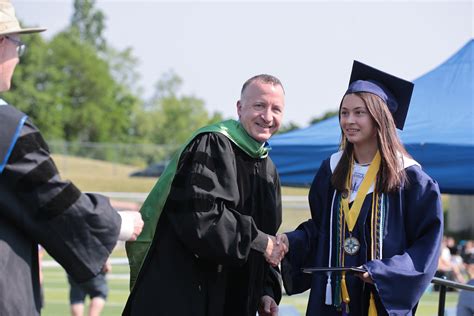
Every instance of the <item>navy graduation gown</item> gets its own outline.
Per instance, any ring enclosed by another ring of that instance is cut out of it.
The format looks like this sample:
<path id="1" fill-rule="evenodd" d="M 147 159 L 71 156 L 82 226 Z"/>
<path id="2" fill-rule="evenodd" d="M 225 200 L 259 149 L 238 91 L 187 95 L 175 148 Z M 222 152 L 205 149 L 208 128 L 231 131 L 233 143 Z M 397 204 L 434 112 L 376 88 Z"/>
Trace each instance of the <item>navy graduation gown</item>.
<path id="1" fill-rule="evenodd" d="M 349 309 L 350 315 L 367 315 L 370 291 L 374 291 L 378 315 L 413 315 L 418 301 L 434 275 L 438 264 L 439 247 L 443 232 L 442 208 L 439 189 L 437 183 L 424 173 L 418 165 L 412 165 L 406 168 L 408 182 L 398 191 L 386 195 L 388 200 L 383 238 L 382 260 L 369 260 L 368 254 L 370 247 L 370 211 L 372 200 L 372 194 L 367 195 L 363 204 L 360 216 L 352 233 L 361 242 L 361 248 L 355 256 L 345 255 L 345 266 L 365 266 L 374 282 L 375 290 L 372 285 L 363 282 L 355 276 L 345 276 L 350 297 Z M 301 272 L 301 267 L 316 266 L 334 266 L 337 253 L 334 239 L 336 234 L 329 228 L 334 224 L 331 220 L 331 210 L 339 196 L 330 180 L 332 175 L 329 158 L 322 164 L 312 184 L 309 195 L 312 219 L 302 224 L 293 232 L 287 233 L 290 244 L 290 251 L 282 262 L 282 273 L 284 284 L 288 294 L 295 294 L 311 289 L 306 315 L 341 315 L 334 306 L 325 304 L 326 286 L 328 278 L 326 274 L 305 274 Z M 331 261 L 329 261 L 329 247 L 331 237 L 333 246 Z M 335 275 L 331 279 L 333 295 L 335 287 Z"/>

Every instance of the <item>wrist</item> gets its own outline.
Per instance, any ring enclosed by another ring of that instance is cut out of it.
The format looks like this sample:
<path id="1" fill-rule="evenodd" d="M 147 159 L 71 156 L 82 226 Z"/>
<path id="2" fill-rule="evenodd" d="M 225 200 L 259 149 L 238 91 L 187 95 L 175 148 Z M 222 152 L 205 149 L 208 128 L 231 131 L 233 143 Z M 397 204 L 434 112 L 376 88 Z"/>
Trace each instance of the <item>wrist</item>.
<path id="1" fill-rule="evenodd" d="M 118 213 L 120 216 L 122 221 L 121 222 L 120 232 L 119 233 L 118 240 L 125 241 L 129 240 L 133 235 L 134 231 L 134 214 L 129 211 L 119 211 Z"/>
<path id="2" fill-rule="evenodd" d="M 266 253 L 269 241 L 269 239 L 268 235 L 260 231 L 258 231 L 258 233 L 255 239 L 252 241 L 251 248 L 257 251 L 262 253 Z"/>

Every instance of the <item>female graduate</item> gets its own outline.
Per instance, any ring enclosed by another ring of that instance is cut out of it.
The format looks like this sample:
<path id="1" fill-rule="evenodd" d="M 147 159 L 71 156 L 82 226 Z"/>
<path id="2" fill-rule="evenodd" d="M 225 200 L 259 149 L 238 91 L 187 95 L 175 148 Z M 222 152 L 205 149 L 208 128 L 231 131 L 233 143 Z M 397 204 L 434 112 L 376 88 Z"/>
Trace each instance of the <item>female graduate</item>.
<path id="1" fill-rule="evenodd" d="M 396 128 L 403 128 L 413 88 L 413 84 L 358 62 L 354 61 L 349 87 L 342 100 L 339 111 L 339 119 L 342 135 L 340 150 L 322 163 L 310 189 L 309 197 L 312 219 L 300 225 L 295 231 L 281 235 L 279 239 L 287 244 L 289 251 L 282 263 L 284 284 L 288 294 L 300 293 L 311 288 L 306 315 L 413 315 L 419 300 L 436 271 L 443 225 L 440 195 L 437 183 L 426 174 L 418 163 L 410 157 L 397 135 Z M 355 273 L 350 270 L 339 272 L 326 270 L 321 273 L 304 274 L 301 269 L 306 267 L 360 267 L 367 272 Z"/>

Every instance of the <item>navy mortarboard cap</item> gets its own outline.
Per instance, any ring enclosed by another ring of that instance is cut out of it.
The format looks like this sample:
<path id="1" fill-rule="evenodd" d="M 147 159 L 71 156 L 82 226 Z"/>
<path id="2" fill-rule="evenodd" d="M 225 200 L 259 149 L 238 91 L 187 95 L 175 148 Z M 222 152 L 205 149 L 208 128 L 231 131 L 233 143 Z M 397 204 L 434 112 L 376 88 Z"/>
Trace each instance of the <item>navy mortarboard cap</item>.
<path id="1" fill-rule="evenodd" d="M 413 83 L 386 73 L 357 61 L 355 59 L 354 61 L 348 89 L 345 94 L 360 92 L 366 92 L 374 94 L 378 96 L 387 104 L 388 108 L 392 114 L 395 124 L 398 129 L 403 130 L 404 125 L 408 109 L 414 86 Z"/>

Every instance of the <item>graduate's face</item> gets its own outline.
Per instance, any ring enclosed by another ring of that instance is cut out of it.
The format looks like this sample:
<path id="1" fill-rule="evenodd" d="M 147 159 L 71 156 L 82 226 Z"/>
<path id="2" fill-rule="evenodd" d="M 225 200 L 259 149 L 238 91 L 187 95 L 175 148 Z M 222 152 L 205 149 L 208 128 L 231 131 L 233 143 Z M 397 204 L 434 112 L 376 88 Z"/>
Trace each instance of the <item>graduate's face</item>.
<path id="1" fill-rule="evenodd" d="M 377 140 L 377 130 L 376 125 L 362 98 L 354 94 L 349 94 L 344 97 L 341 105 L 340 114 L 340 125 L 343 132 L 348 141 L 356 145 L 370 144 L 371 145 L 376 144 Z"/>
<path id="2" fill-rule="evenodd" d="M 11 85 L 11 81 L 13 74 L 15 68 L 19 61 L 18 55 L 16 49 L 16 44 L 10 40 L 5 37 L 0 37 L 0 92 L 4 92 L 9 90 Z M 17 39 L 19 36 L 10 35 L 10 37 Z"/>
<path id="3" fill-rule="evenodd" d="M 284 109 L 284 93 L 283 89 L 280 85 L 276 85 L 269 83 L 265 83 L 258 81 L 254 81 L 247 86 L 241 98 L 237 103 L 237 109 L 240 121 L 242 125 L 250 136 L 257 141 L 262 143 L 268 140 L 280 127 Z"/>

